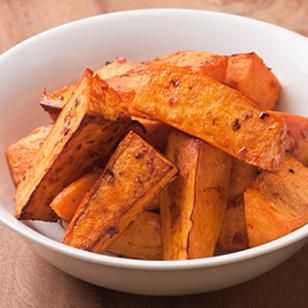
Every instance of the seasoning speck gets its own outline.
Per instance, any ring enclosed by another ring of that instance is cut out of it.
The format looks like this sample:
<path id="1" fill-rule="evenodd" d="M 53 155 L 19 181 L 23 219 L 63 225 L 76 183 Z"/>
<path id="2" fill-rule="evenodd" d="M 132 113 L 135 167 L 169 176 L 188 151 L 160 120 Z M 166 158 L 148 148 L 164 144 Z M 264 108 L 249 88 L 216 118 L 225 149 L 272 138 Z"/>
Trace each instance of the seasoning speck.
<path id="1" fill-rule="evenodd" d="M 173 87 L 178 87 L 180 83 L 180 81 L 178 80 L 173 80 L 173 78 L 170 82 Z"/>
<path id="2" fill-rule="evenodd" d="M 239 130 L 241 127 L 239 120 L 240 119 L 236 119 L 233 123 L 232 125 L 232 129 L 235 131 Z"/>
<path id="3" fill-rule="evenodd" d="M 136 159 L 140 159 L 144 157 L 144 152 L 139 152 L 137 153 L 136 153 L 135 157 Z"/>
<path id="4" fill-rule="evenodd" d="M 262 170 L 258 169 L 256 169 L 256 175 L 258 175 L 262 174 Z"/>
<path id="5" fill-rule="evenodd" d="M 70 131 L 69 128 L 65 127 L 64 128 L 62 132 L 65 137 L 69 132 Z"/>
<path id="6" fill-rule="evenodd" d="M 264 119 L 269 117 L 269 114 L 264 112 L 262 112 L 259 114 L 259 118 L 263 120 Z"/>
<path id="7" fill-rule="evenodd" d="M 288 172 L 294 174 L 295 173 L 294 169 L 291 168 L 287 171 L 290 171 Z"/>
<path id="8" fill-rule="evenodd" d="M 107 168 L 106 167 L 105 172 L 106 174 L 112 177 L 114 177 L 114 172 L 111 170 L 113 169 Z"/>
<path id="9" fill-rule="evenodd" d="M 57 98 L 60 100 L 64 100 L 64 97 L 61 95 L 60 94 Z"/>
<path id="10" fill-rule="evenodd" d="M 106 61 L 105 64 L 106 66 L 112 64 L 114 62 L 112 61 Z"/>

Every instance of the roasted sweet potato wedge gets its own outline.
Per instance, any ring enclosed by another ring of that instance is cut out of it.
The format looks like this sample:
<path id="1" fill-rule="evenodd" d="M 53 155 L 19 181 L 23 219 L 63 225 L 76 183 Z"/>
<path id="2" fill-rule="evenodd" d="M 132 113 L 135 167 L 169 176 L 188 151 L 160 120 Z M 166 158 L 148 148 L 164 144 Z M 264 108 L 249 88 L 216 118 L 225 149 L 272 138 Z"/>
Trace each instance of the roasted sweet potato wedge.
<path id="1" fill-rule="evenodd" d="M 308 118 L 288 113 L 280 112 L 269 112 L 284 120 L 284 121 L 287 126 L 287 132 L 290 139 L 290 147 L 289 152 L 298 160 L 304 165 L 308 168 Z"/>
<path id="2" fill-rule="evenodd" d="M 161 227 L 160 218 L 159 214 L 147 211 L 144 211 L 138 215 L 134 221 L 126 228 L 112 244 L 108 247 L 107 252 L 115 254 L 124 257 L 139 259 L 152 260 L 162 260 L 162 250 Z M 68 223 L 62 220 L 62 225 L 66 230 Z"/>
<path id="3" fill-rule="evenodd" d="M 249 165 L 242 161 L 236 159 L 232 159 L 231 175 L 230 180 L 229 196 L 228 205 L 224 218 L 219 240 L 218 245 L 218 251 L 226 253 L 241 250 L 248 248 L 248 243 L 244 207 L 243 194 L 247 187 L 256 179 L 257 173 L 257 169 L 253 166 Z"/>
<path id="4" fill-rule="evenodd" d="M 248 234 L 249 246 L 253 247 L 271 241 L 289 233 L 298 228 L 308 223 L 308 169 L 290 155 L 286 155 L 285 160 L 277 172 L 268 172 L 264 171 L 250 187 L 244 192 L 245 214 Z"/>
<path id="5" fill-rule="evenodd" d="M 208 76 L 212 77 L 218 81 L 223 82 L 225 79 L 227 67 L 227 57 L 214 54 L 202 51 L 185 50 L 183 51 L 179 51 L 175 53 L 162 58 L 156 58 L 149 63 L 162 65 L 166 64 L 172 66 L 183 67 L 191 69 L 192 71 L 201 72 Z"/>
<path id="6" fill-rule="evenodd" d="M 71 221 L 77 209 L 84 197 L 91 189 L 95 183 L 101 175 L 103 171 L 101 168 L 97 168 L 89 173 L 83 176 L 69 185 L 54 198 L 50 205 L 51 209 L 57 214 L 57 216 L 67 222 Z"/>
<path id="7" fill-rule="evenodd" d="M 163 156 L 136 134 L 131 131 L 122 141 L 108 163 L 102 176 L 96 183 L 92 190 L 84 198 L 68 228 L 64 238 L 64 243 L 79 248 L 95 252 L 104 252 L 108 247 L 125 229 L 155 198 L 158 194 L 176 175 L 176 167 Z"/>
<path id="8" fill-rule="evenodd" d="M 175 130 L 170 133 L 167 148 L 167 156 L 178 168 L 178 178 L 161 193 L 160 206 L 160 210 L 162 226 L 163 244 L 163 252 L 165 260 L 171 260 L 190 259 L 213 256 L 222 224 L 224 213 L 227 206 L 229 183 L 230 167 L 231 165 L 230 156 L 200 140 Z"/>
<path id="9" fill-rule="evenodd" d="M 25 178 L 19 185 L 16 192 L 16 216 L 20 219 L 38 219 L 50 221 L 55 220 L 56 216 L 49 206 L 54 197 L 68 185 L 77 179 L 99 163 L 107 159 L 111 151 L 126 131 L 130 121 L 130 117 L 122 113 L 119 96 L 103 81 L 91 71 L 87 70 L 76 89 L 75 94 L 65 106 L 44 143 L 37 154 L 34 162 L 35 168 L 29 169 L 26 173 Z"/>
<path id="10" fill-rule="evenodd" d="M 28 169 L 32 168 L 34 159 L 40 148 L 43 143 L 52 129 L 52 125 L 47 125 L 39 127 L 34 130 L 27 136 L 21 139 L 7 148 L 6 155 L 9 168 L 12 177 L 15 185 L 16 186 L 21 182 L 25 175 Z"/>
<path id="11" fill-rule="evenodd" d="M 135 220 L 130 224 L 108 248 L 107 251 L 122 256 L 130 258 L 142 259 L 149 260 L 162 260 L 162 246 L 161 231 L 160 218 L 158 214 L 146 211 L 137 216 Z"/>
<path id="12" fill-rule="evenodd" d="M 233 55 L 228 58 L 227 74 L 224 83 L 239 91 L 254 101 L 261 110 L 269 110 L 274 108 L 277 103 L 281 89 L 280 83 L 276 77 L 264 63 L 262 59 L 255 53 L 248 53 L 244 54 L 237 54 Z"/>
<path id="13" fill-rule="evenodd" d="M 122 103 L 125 107 L 131 101 L 135 94 L 136 87 L 139 86 L 138 80 L 140 81 L 143 75 L 143 65 L 132 62 L 124 58 L 119 58 L 111 63 L 107 63 L 100 69 L 95 72 L 101 79 L 106 80 L 110 87 L 117 91 L 122 100 Z M 63 87 L 52 92 L 48 92 L 45 90 L 41 98 L 40 103 L 41 107 L 48 113 L 51 118 L 55 121 L 65 104 L 70 100 L 74 93 L 76 85 L 72 85 Z M 122 76 L 119 78 L 114 78 L 117 76 Z"/>
<path id="14" fill-rule="evenodd" d="M 194 73 L 186 69 L 163 66 L 152 66 L 147 74 L 144 85 L 140 87 L 132 106 L 136 111 L 154 119 L 161 121 L 182 131 L 199 138 L 217 147 L 238 159 L 243 160 L 250 164 L 269 170 L 277 169 L 284 156 L 286 127 L 282 120 L 265 112 L 261 112 L 254 106 L 253 102 L 237 91 L 225 86 L 211 78 L 200 74 Z"/>

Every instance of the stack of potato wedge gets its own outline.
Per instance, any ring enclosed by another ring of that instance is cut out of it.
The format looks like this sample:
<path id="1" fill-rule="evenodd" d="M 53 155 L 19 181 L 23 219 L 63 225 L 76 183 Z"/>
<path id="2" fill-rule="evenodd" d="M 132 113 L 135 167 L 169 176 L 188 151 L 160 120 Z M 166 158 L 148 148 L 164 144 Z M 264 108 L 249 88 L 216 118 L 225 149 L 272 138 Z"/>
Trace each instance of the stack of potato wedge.
<path id="1" fill-rule="evenodd" d="M 6 154 L 9 167 L 16 189 L 16 218 L 24 220 L 60 221 L 66 230 L 64 244 L 96 253 L 108 252 L 124 257 L 151 260 L 181 260 L 207 257 L 242 250 L 274 240 L 308 223 L 308 118 L 275 111 L 281 89 L 279 81 L 256 53 L 223 56 L 201 51 L 180 51 L 173 54 L 140 63 L 134 63 L 123 58 L 107 63 L 96 73 L 87 68 L 78 83 L 49 92 L 44 91 L 39 105 L 50 115 L 52 123 L 35 129 L 27 136 L 8 147 Z"/>

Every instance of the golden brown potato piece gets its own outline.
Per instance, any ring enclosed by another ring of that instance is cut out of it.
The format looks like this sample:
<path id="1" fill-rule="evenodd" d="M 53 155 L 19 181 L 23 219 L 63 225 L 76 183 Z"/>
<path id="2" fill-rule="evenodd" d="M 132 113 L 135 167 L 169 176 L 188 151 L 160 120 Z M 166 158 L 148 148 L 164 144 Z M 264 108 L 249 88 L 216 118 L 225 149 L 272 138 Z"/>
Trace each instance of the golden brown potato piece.
<path id="1" fill-rule="evenodd" d="M 53 209 L 57 216 L 66 222 L 71 221 L 77 209 L 85 195 L 89 192 L 96 182 L 101 175 L 103 171 L 101 168 L 96 168 L 96 169 L 80 178 L 72 183 L 61 191 L 53 200 L 50 205 L 51 209 Z"/>
<path id="2" fill-rule="evenodd" d="M 41 146 L 47 137 L 52 128 L 52 125 L 47 125 L 39 127 L 34 130 L 27 136 L 21 139 L 7 148 L 6 155 L 9 168 L 12 177 L 15 185 L 16 186 L 21 182 L 25 175 L 28 169 L 32 168 L 33 162 L 35 156 L 38 152 Z"/>
<path id="3" fill-rule="evenodd" d="M 276 112 L 269 112 L 284 120 L 285 124 L 287 125 L 288 135 L 290 138 L 290 153 L 305 166 L 308 167 L 308 118 L 292 114 L 281 112 Z"/>
<path id="4" fill-rule="evenodd" d="M 146 211 L 137 216 L 135 220 L 130 224 L 108 248 L 107 251 L 122 256 L 130 258 L 142 259 L 149 260 L 162 260 L 162 244 L 161 233 L 160 218 L 158 214 Z"/>
<path id="5" fill-rule="evenodd" d="M 198 139 L 174 130 L 170 134 L 167 147 L 167 156 L 178 168 L 178 176 L 176 180 L 161 193 L 160 206 L 162 227 L 163 247 L 164 259 L 169 260 L 192 259 L 213 256 L 221 228 L 224 214 L 227 205 L 229 184 L 229 179 L 231 163 L 230 156 Z"/>
<path id="6" fill-rule="evenodd" d="M 206 73 L 204 74 L 211 77 L 222 83 L 225 79 L 227 67 L 227 57 L 214 54 L 202 51 L 185 50 L 183 51 L 179 51 L 175 53 L 162 58 L 156 58 L 149 63 L 162 65 L 165 64 L 172 66 L 183 67 L 191 69 L 193 71 Z"/>
<path id="7" fill-rule="evenodd" d="M 249 53 L 245 54 L 236 54 L 229 57 L 228 62 L 226 78 L 224 83 L 239 91 L 254 101 L 261 110 L 269 110 L 274 108 L 277 103 L 280 93 L 281 88 L 278 79 L 264 63 L 262 59 L 256 53 Z"/>
<path id="8" fill-rule="evenodd" d="M 122 100 L 122 104 L 127 108 L 132 100 L 143 76 L 144 72 L 144 65 L 134 63 L 123 58 L 119 58 L 112 63 L 104 66 L 96 72 L 97 75 L 108 83 L 110 87 L 117 91 Z M 49 93 L 45 90 L 41 98 L 40 103 L 41 107 L 48 113 L 51 118 L 55 121 L 64 106 L 74 94 L 76 85 L 69 85 Z"/>
<path id="9" fill-rule="evenodd" d="M 221 252 L 232 252 L 248 248 L 248 243 L 244 207 L 243 194 L 246 189 L 255 179 L 257 175 L 257 169 L 253 166 L 249 165 L 242 161 L 236 159 L 232 159 L 232 163 L 231 172 L 229 194 L 228 206 L 225 214 L 218 244 L 218 250 Z"/>
<path id="10" fill-rule="evenodd" d="M 64 238 L 64 243 L 74 247 L 95 252 L 104 252 L 108 247 L 125 229 L 151 202 L 158 194 L 176 175 L 176 167 L 135 133 L 131 131 L 122 141 L 108 163 L 102 176 L 90 192 L 84 198 L 68 228 Z"/>
<path id="11" fill-rule="evenodd" d="M 110 246 L 108 247 L 107 252 L 113 253 L 123 257 L 150 260 L 162 260 L 162 248 L 161 229 L 160 218 L 159 214 L 147 211 L 145 211 L 137 216 L 136 218 Z M 62 226 L 66 229 L 68 225 L 67 221 L 62 221 Z"/>
<path id="12" fill-rule="evenodd" d="M 130 121 L 130 117 L 122 113 L 120 106 L 120 98 L 108 85 L 92 72 L 87 70 L 81 80 L 72 98 L 65 106 L 44 143 L 37 154 L 34 162 L 35 168 L 26 171 L 25 179 L 19 185 L 16 192 L 16 216 L 20 219 L 37 219 L 49 221 L 55 220 L 56 216 L 49 206 L 54 197 L 68 185 L 77 179 L 99 163 L 107 159 L 111 151 L 126 131 Z"/>
<path id="13" fill-rule="evenodd" d="M 278 171 L 272 173 L 264 171 L 257 179 L 247 190 L 244 194 L 245 212 L 249 242 L 249 246 L 253 247 L 271 241 L 285 235 L 298 228 L 308 223 L 308 169 L 290 155 L 286 155 L 285 159 Z"/>
<path id="14" fill-rule="evenodd" d="M 280 119 L 267 113 L 259 111 L 250 100 L 238 92 L 204 75 L 191 72 L 187 69 L 163 66 L 155 66 L 150 68 L 144 84 L 138 91 L 133 104 L 133 108 L 149 117 L 163 122 L 191 135 L 199 138 L 223 150 L 236 158 L 264 169 L 272 170 L 278 167 L 284 156 L 286 128 L 284 122 Z"/>

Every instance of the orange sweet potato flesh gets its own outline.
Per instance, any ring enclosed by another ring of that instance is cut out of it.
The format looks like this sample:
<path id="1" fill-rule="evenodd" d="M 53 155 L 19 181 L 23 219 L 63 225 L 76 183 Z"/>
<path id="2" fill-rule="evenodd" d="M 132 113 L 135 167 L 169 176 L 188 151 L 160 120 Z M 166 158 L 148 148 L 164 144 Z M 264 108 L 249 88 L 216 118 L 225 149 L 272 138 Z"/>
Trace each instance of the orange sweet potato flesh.
<path id="1" fill-rule="evenodd" d="M 221 82 L 223 82 L 225 79 L 227 67 L 227 63 L 228 57 L 224 56 L 217 55 L 207 52 L 203 51 L 183 50 L 185 51 L 180 51 L 161 58 L 156 58 L 149 63 L 162 65 L 166 64 L 172 66 L 183 67 L 188 68 L 194 71 L 203 73 Z"/>
<path id="2" fill-rule="evenodd" d="M 57 214 L 57 216 L 67 222 L 71 221 L 77 209 L 87 192 L 89 192 L 104 170 L 98 168 L 93 171 L 85 175 L 68 186 L 54 198 L 50 205 L 51 209 Z"/>
<path id="3" fill-rule="evenodd" d="M 274 111 L 269 113 L 273 114 L 283 120 L 287 126 L 287 132 L 290 139 L 290 147 L 289 152 L 298 160 L 304 165 L 308 168 L 308 118 L 288 113 Z"/>
<path id="4" fill-rule="evenodd" d="M 176 260 L 209 257 L 214 254 L 221 228 L 224 214 L 227 205 L 229 184 L 230 167 L 231 165 L 230 156 L 198 139 L 182 133 L 178 131 L 173 131 L 170 135 L 167 148 L 167 156 L 178 168 L 178 178 L 161 193 L 160 204 L 160 210 L 162 227 L 163 247 L 164 260 Z"/>
<path id="5" fill-rule="evenodd" d="M 21 139 L 7 148 L 6 155 L 9 168 L 12 177 L 15 185 L 16 186 L 21 182 L 25 175 L 28 169 L 32 168 L 34 159 L 40 148 L 43 143 L 47 137 L 52 128 L 52 125 L 48 125 L 39 127 L 34 130 L 27 136 Z"/>
<path id="6" fill-rule="evenodd" d="M 103 174 L 90 192 L 86 195 L 69 225 L 64 238 L 64 243 L 74 247 L 95 252 L 102 252 L 106 250 L 111 243 L 117 239 L 120 234 L 124 231 L 131 222 L 135 220 L 138 214 L 142 213 L 145 209 L 158 194 L 169 182 L 173 180 L 177 172 L 176 167 L 163 156 L 136 134 L 131 131 L 121 142 L 109 161 Z"/>
<path id="7" fill-rule="evenodd" d="M 262 112 L 254 106 L 253 102 L 237 91 L 221 84 L 210 77 L 186 69 L 164 66 L 152 66 L 149 70 L 144 83 L 138 91 L 133 103 L 133 108 L 148 117 L 158 120 L 189 134 L 199 138 L 241 160 L 264 169 L 272 170 L 277 168 L 284 157 L 285 147 L 286 126 L 282 120 L 272 115 Z"/>
<path id="8" fill-rule="evenodd" d="M 225 214 L 218 244 L 218 250 L 221 252 L 232 252 L 248 248 L 248 243 L 244 207 L 243 194 L 247 187 L 256 179 L 257 173 L 257 169 L 253 166 L 247 164 L 244 162 L 233 158 L 232 162 L 229 195 L 228 206 Z"/>
<path id="9" fill-rule="evenodd" d="M 254 101 L 261 110 L 269 110 L 274 108 L 277 104 L 281 89 L 280 83 L 276 77 L 264 63 L 262 59 L 255 53 L 248 53 L 246 54 L 236 54 L 229 57 L 226 76 L 224 83 L 239 91 Z"/>
<path id="10" fill-rule="evenodd" d="M 25 179 L 18 185 L 16 193 L 16 216 L 20 219 L 37 219 L 49 221 L 55 220 L 56 216 L 49 205 L 56 195 L 61 192 L 64 188 L 97 165 L 107 159 L 115 145 L 122 137 L 130 123 L 130 117 L 122 112 L 119 96 L 103 81 L 88 69 L 84 74 L 72 98 L 65 106 L 44 143 L 37 154 L 34 162 L 35 168 L 30 169 L 26 172 Z"/>
<path id="11" fill-rule="evenodd" d="M 249 246 L 252 247 L 263 244 L 283 236 L 308 223 L 308 180 L 308 169 L 290 155 L 286 155 L 285 159 L 278 171 L 272 173 L 264 171 L 250 187 L 244 192 L 245 214 L 248 234 Z"/>
<path id="12" fill-rule="evenodd" d="M 135 220 L 130 224 L 108 248 L 107 251 L 125 257 L 138 259 L 153 260 L 162 260 L 162 245 L 161 232 L 160 217 L 158 214 L 146 211 L 137 216 Z"/>

